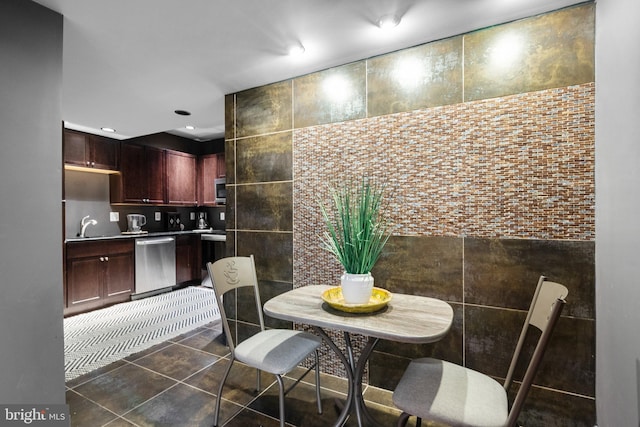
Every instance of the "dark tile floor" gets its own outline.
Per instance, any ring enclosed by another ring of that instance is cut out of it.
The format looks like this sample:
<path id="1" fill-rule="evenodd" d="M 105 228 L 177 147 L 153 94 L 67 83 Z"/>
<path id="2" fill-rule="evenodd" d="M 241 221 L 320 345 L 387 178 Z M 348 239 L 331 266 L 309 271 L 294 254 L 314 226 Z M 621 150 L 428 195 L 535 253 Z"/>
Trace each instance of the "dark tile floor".
<path id="1" fill-rule="evenodd" d="M 67 383 L 66 398 L 70 408 L 72 426 L 84 427 L 105 426 L 115 427 L 126 426 L 212 426 L 217 385 L 229 361 L 229 350 L 222 343 L 220 322 L 210 324 L 72 380 Z M 236 362 L 224 388 L 219 427 L 278 426 L 278 388 L 274 376 L 262 373 L 262 393 L 255 392 L 256 371 Z M 346 395 L 346 380 L 328 375 L 321 376 L 323 415 L 317 414 L 314 387 L 314 375 L 309 375 L 285 397 L 287 426 L 332 426 L 337 418 L 335 402 Z M 394 426 L 399 413 L 392 405 L 390 392 L 372 387 L 366 387 L 364 395 L 371 413 L 382 426 Z M 347 426 L 356 426 L 355 415 L 347 421 Z"/>

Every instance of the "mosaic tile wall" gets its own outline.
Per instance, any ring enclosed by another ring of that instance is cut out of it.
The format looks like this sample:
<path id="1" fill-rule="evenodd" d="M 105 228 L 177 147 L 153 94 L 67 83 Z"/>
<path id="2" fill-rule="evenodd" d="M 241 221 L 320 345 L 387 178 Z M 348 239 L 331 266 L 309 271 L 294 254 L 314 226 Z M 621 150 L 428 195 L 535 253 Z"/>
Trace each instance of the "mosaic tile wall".
<path id="1" fill-rule="evenodd" d="M 586 4 L 430 43 L 226 96 L 226 153 L 228 177 L 227 240 L 228 254 L 255 255 L 263 300 L 295 287 L 318 283 L 337 283 L 341 268 L 317 245 L 321 229 L 317 200 L 326 199 L 327 185 L 335 179 L 363 172 L 386 181 L 389 196 L 387 214 L 397 227 L 373 273 L 377 285 L 398 292 L 442 298 L 453 306 L 455 317 L 451 333 L 437 344 L 418 346 L 381 342 L 370 359 L 367 382 L 392 390 L 410 359 L 431 354 L 502 378 L 540 273 L 569 287 L 568 302 L 520 421 L 528 426 L 591 426 L 595 425 L 594 194 L 594 3 Z M 238 336 L 255 329 L 255 320 L 242 315 L 243 295 L 230 303 Z M 519 54 L 508 58 L 497 56 L 504 41 L 517 41 Z M 322 368 L 327 373 L 343 374 L 327 347 Z M 267 319 L 269 327 L 292 327 L 286 322 Z M 362 346 L 361 336 L 354 338 L 356 346 Z"/>

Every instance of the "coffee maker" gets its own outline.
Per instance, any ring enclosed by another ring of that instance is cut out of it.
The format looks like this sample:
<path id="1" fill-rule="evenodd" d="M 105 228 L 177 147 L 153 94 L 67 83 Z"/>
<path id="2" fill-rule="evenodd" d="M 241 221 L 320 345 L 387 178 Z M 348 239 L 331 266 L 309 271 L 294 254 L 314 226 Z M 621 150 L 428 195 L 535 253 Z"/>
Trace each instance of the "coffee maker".
<path id="1" fill-rule="evenodd" d="M 142 228 L 146 223 L 146 217 L 141 214 L 128 214 L 127 217 L 128 229 L 127 231 L 131 233 L 143 233 Z"/>

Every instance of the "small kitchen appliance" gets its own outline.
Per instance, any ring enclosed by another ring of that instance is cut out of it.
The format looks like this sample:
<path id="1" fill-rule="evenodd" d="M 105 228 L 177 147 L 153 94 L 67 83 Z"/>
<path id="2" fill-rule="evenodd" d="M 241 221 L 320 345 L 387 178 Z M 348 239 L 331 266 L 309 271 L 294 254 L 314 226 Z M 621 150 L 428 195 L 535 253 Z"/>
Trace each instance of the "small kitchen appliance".
<path id="1" fill-rule="evenodd" d="M 198 215 L 199 218 L 198 219 L 197 225 L 198 229 L 204 229 L 208 228 L 208 225 L 206 221 L 206 213 L 204 212 L 199 212 Z"/>
<path id="2" fill-rule="evenodd" d="M 127 217 L 128 227 L 128 231 L 133 233 L 142 232 L 142 228 L 146 223 L 146 217 L 141 214 L 128 214 Z"/>
<path id="3" fill-rule="evenodd" d="M 226 204 L 226 178 L 218 178 L 214 180 L 215 190 L 215 203 L 218 204 Z"/>

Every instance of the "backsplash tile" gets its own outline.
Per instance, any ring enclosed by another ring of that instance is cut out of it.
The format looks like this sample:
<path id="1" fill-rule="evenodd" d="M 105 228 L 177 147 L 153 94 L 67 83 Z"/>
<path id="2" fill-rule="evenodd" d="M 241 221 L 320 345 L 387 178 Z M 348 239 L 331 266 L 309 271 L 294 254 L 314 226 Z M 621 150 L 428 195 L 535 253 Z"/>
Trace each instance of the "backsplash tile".
<path id="1" fill-rule="evenodd" d="M 294 200 L 314 224 L 302 224 L 313 229 L 320 229 L 316 201 L 329 199 L 327 182 L 367 174 L 385 183 L 388 196 L 388 216 L 396 228 L 393 234 L 406 235 L 474 236 L 486 237 L 593 240 L 595 231 L 594 211 L 595 205 L 594 162 L 595 119 L 594 113 L 595 85 L 591 83 L 582 85 L 402 113 L 294 130 Z"/>

